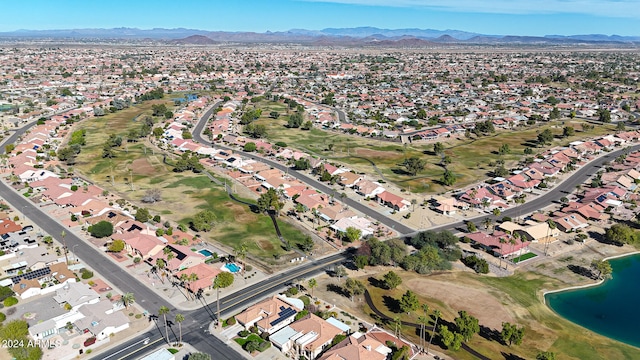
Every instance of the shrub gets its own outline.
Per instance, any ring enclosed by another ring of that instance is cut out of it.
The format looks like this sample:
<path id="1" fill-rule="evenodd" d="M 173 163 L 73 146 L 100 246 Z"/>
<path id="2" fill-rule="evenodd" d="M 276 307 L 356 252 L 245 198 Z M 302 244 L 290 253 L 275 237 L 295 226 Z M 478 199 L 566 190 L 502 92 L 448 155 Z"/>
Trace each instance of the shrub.
<path id="1" fill-rule="evenodd" d="M 109 236 L 113 234 L 113 226 L 114 225 L 107 221 L 103 220 L 89 227 L 89 231 L 92 236 L 98 238 L 103 238 Z"/>
<path id="2" fill-rule="evenodd" d="M 245 337 L 246 337 L 251 334 L 250 333 L 248 330 L 243 330 L 238 333 L 239 336 L 244 338 Z"/>
<path id="3" fill-rule="evenodd" d="M 3 302 L 4 306 L 7 307 L 12 306 L 18 303 L 18 299 L 14 297 L 7 297 Z"/>
<path id="4" fill-rule="evenodd" d="M 230 325 L 235 325 L 236 323 L 236 319 L 234 317 L 230 317 L 232 318 L 227 319 L 227 324 Z"/>
<path id="5" fill-rule="evenodd" d="M 271 342 L 267 341 L 263 341 L 265 342 L 260 343 L 258 347 L 258 351 L 262 352 L 271 347 Z"/>
<path id="6" fill-rule="evenodd" d="M 81 274 L 81 278 L 86 280 L 92 278 L 94 275 L 94 273 L 90 271 L 85 268 L 83 268 L 80 270 Z"/>
<path id="7" fill-rule="evenodd" d="M 299 291 L 297 287 L 290 287 L 286 292 L 287 295 L 290 296 L 297 295 Z"/>
<path id="8" fill-rule="evenodd" d="M 310 298 L 307 296 L 303 296 L 299 297 L 299 301 L 300 299 L 304 304 L 305 308 L 306 307 L 310 304 Z"/>
<path id="9" fill-rule="evenodd" d="M 4 322 L 2 321 L 6 320 L 6 315 L 4 313 L 0 312 L 0 322 Z"/>

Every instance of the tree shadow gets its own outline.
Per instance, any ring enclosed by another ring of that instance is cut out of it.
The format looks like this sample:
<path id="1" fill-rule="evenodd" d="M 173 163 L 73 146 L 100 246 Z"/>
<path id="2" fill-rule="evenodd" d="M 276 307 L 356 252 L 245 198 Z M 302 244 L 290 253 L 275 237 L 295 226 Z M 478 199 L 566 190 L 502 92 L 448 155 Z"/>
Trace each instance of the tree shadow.
<path id="1" fill-rule="evenodd" d="M 424 149 L 423 154 L 432 156 L 436 156 L 436 153 L 434 151 L 430 150 L 425 150 Z"/>
<path id="2" fill-rule="evenodd" d="M 386 285 L 384 281 L 376 278 L 374 277 L 369 277 L 367 280 L 372 286 L 377 287 L 383 289 L 387 289 Z"/>
<path id="3" fill-rule="evenodd" d="M 612 242 L 606 239 L 604 235 L 594 231 L 589 231 L 586 233 L 590 236 L 589 237 L 599 242 L 600 243 L 610 245 L 614 245 L 620 247 L 624 245 L 622 244 Z"/>
<path id="4" fill-rule="evenodd" d="M 394 313 L 401 313 L 400 305 L 398 300 L 390 296 L 384 295 L 383 298 L 383 303 L 387 308 L 390 311 Z"/>
<path id="5" fill-rule="evenodd" d="M 335 284 L 328 284 L 327 287 L 327 291 L 333 292 L 339 295 L 346 296 L 344 297 L 349 297 L 349 295 L 342 287 Z"/>
<path id="6" fill-rule="evenodd" d="M 508 353 L 508 354 L 504 352 L 501 352 L 501 355 L 504 356 L 505 360 L 527 360 L 524 358 L 519 356 L 512 353 Z"/>
<path id="7" fill-rule="evenodd" d="M 391 168 L 391 170 L 394 174 L 406 176 L 411 176 L 413 175 L 404 169 L 397 167 L 393 167 L 395 168 Z"/>
<path id="8" fill-rule="evenodd" d="M 591 279 L 595 279 L 594 278 L 593 272 L 589 269 L 585 267 L 577 265 L 571 264 L 570 264 L 566 267 L 574 273 L 578 275 L 586 277 Z"/>
<path id="9" fill-rule="evenodd" d="M 483 325 L 480 325 L 480 330 L 479 335 L 489 341 L 495 341 L 501 343 L 505 345 L 500 337 L 500 333 L 496 329 L 492 329 Z"/>

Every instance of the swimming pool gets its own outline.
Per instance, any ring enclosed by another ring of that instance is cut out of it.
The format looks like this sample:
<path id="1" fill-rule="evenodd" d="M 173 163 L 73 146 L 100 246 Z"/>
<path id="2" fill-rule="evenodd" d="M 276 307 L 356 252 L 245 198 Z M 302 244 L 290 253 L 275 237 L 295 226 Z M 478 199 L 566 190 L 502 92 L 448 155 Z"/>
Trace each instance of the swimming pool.
<path id="1" fill-rule="evenodd" d="M 223 266 L 223 270 L 227 269 L 226 270 L 232 273 L 236 273 L 240 271 L 241 269 L 242 268 L 238 265 L 234 263 L 228 263 Z"/>
<path id="2" fill-rule="evenodd" d="M 206 249 L 202 249 L 202 250 L 197 251 L 206 257 L 210 257 L 214 254 L 212 252 Z"/>

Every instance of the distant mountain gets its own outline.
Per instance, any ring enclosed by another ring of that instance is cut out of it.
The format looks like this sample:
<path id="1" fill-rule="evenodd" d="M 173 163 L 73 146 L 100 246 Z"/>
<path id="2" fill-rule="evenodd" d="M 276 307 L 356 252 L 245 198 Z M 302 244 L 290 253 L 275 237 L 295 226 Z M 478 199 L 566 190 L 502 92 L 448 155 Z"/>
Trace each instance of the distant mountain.
<path id="1" fill-rule="evenodd" d="M 218 42 L 213 40 L 203 35 L 193 35 L 182 39 L 178 39 L 172 40 L 169 42 L 173 44 L 190 45 L 208 45 L 220 43 Z"/>
<path id="2" fill-rule="evenodd" d="M 21 39 L 67 39 L 98 40 L 163 41 L 169 44 L 194 44 L 205 45 L 219 43 L 291 43 L 333 46 L 377 46 L 422 47 L 440 44 L 551 44 L 619 44 L 633 46 L 640 46 L 640 36 L 626 36 L 593 34 L 565 36 L 561 35 L 533 36 L 502 36 L 472 33 L 458 30 L 408 29 L 382 29 L 374 27 L 339 28 L 328 28 L 320 30 L 292 29 L 288 31 L 257 33 L 259 32 L 237 32 L 211 31 L 181 28 L 169 29 L 160 28 L 142 29 L 121 27 L 110 29 L 73 29 L 51 30 L 20 30 L 9 32 L 0 32 L 0 38 Z"/>

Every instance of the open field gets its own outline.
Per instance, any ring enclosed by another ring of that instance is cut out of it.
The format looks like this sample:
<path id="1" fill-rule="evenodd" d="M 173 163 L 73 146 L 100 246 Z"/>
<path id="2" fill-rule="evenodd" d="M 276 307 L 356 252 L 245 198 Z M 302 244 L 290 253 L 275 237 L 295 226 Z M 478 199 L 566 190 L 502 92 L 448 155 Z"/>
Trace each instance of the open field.
<path id="1" fill-rule="evenodd" d="M 136 143 L 123 143 L 121 147 L 115 150 L 116 157 L 112 159 L 102 158 L 102 146 L 111 133 L 125 137 L 130 129 L 139 127 L 141 123 L 132 119 L 150 114 L 151 105 L 158 102 L 146 102 L 128 109 L 100 118 L 91 119 L 77 125 L 78 129 L 86 129 L 86 143 L 74 166 L 75 171 L 108 191 L 131 201 L 134 206 L 143 206 L 149 208 L 153 214 L 161 214 L 163 221 L 167 219 L 180 223 L 188 224 L 194 214 L 205 209 L 213 210 L 217 217 L 216 224 L 210 232 L 202 234 L 203 238 L 223 244 L 230 251 L 238 244 L 244 241 L 248 246 L 249 256 L 267 263 L 276 263 L 278 258 L 283 257 L 281 263 L 288 259 L 287 254 L 294 254 L 283 249 L 269 217 L 251 212 L 247 206 L 232 201 L 227 195 L 222 186 L 216 186 L 205 175 L 188 172 L 174 173 L 172 167 L 163 162 L 163 153 L 153 144 L 143 139 Z M 285 239 L 289 240 L 294 247 L 304 238 L 304 234 L 286 222 L 281 220 L 279 225 Z M 161 189 L 162 201 L 155 204 L 143 204 L 139 201 L 147 190 L 153 188 Z"/>
<path id="2" fill-rule="evenodd" d="M 397 142 L 390 142 L 314 128 L 308 131 L 285 127 L 288 117 L 283 115 L 277 120 L 268 118 L 268 111 L 263 111 L 263 117 L 256 121 L 267 126 L 267 138 L 273 142 L 281 141 L 294 148 L 305 151 L 312 155 L 343 163 L 356 171 L 367 173 L 377 179 L 381 178 L 365 158 L 374 162 L 387 180 L 408 191 L 419 193 L 440 193 L 452 189 L 440 185 L 439 181 L 445 169 L 439 164 L 441 159 L 433 153 L 433 142 L 416 142 L 404 146 Z M 447 167 L 457 175 L 457 181 L 453 188 L 463 187 L 488 177 L 495 166 L 489 166 L 502 158 L 507 168 L 514 166 L 525 157 L 524 152 L 525 147 L 533 147 L 534 155 L 552 147 L 566 145 L 572 141 L 615 132 L 613 125 L 597 126 L 592 130 L 580 132 L 569 138 L 561 138 L 562 128 L 572 123 L 582 123 L 578 120 L 570 121 L 566 120 L 543 123 L 522 129 L 510 130 L 499 130 L 490 136 L 468 139 L 461 135 L 439 140 L 445 145 L 445 154 L 451 157 L 452 163 Z M 406 157 L 418 156 L 426 160 L 427 164 L 424 170 L 414 177 L 407 175 L 399 165 Z M 549 127 L 556 137 L 551 145 L 538 148 L 535 141 L 538 133 Z M 284 109 L 283 105 L 263 102 L 257 105 L 264 109 L 271 108 Z M 501 156 L 496 152 L 502 144 L 508 144 L 512 152 Z"/>
<path id="3" fill-rule="evenodd" d="M 442 313 L 442 322 L 450 326 L 460 309 L 478 318 L 481 326 L 481 334 L 474 335 L 467 345 L 491 359 L 533 359 L 539 350 L 556 352 L 558 359 L 631 359 L 640 358 L 640 349 L 627 345 L 592 332 L 558 316 L 543 303 L 543 292 L 572 286 L 593 283 L 590 279 L 569 271 L 556 271 L 560 269 L 566 269 L 569 263 L 587 266 L 593 258 L 601 258 L 600 251 L 608 256 L 635 250 L 631 247 L 621 248 L 598 244 L 592 241 L 590 245 L 567 247 L 572 252 L 559 255 L 555 258 L 534 262 L 521 268 L 515 275 L 504 277 L 481 276 L 468 271 L 456 271 L 427 275 L 422 275 L 390 267 L 368 267 L 364 270 L 350 272 L 349 276 L 360 280 L 366 284 L 375 306 L 389 317 L 399 316 L 403 321 L 416 322 L 418 317 L 424 314 L 419 309 L 409 314 L 399 313 L 397 301 L 408 289 L 418 293 L 421 304 L 428 304 L 431 309 L 439 309 Z M 360 297 L 352 301 L 332 291 L 332 284 L 343 286 L 344 280 L 340 282 L 335 278 L 325 276 L 319 279 L 320 286 L 315 290 L 316 295 L 367 321 L 379 321 Z M 491 330 L 501 331 L 503 322 L 515 323 L 525 327 L 524 342 L 519 346 L 505 346 L 491 335 Z M 390 269 L 402 276 L 403 282 L 396 290 L 380 289 L 378 280 Z M 404 326 L 401 333 L 415 343 L 419 343 L 419 335 L 414 328 Z M 476 359 L 464 350 L 455 351 L 441 350 L 456 359 Z M 387 325 L 388 329 L 394 330 L 392 325 Z M 440 344 L 435 337 L 434 344 Z M 431 317 L 431 326 L 435 320 Z"/>

